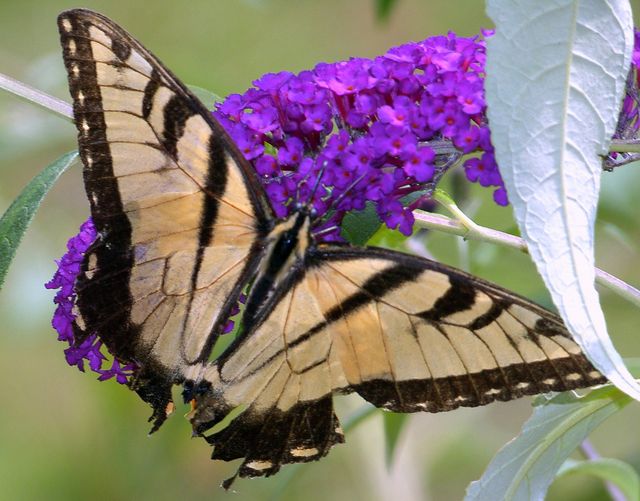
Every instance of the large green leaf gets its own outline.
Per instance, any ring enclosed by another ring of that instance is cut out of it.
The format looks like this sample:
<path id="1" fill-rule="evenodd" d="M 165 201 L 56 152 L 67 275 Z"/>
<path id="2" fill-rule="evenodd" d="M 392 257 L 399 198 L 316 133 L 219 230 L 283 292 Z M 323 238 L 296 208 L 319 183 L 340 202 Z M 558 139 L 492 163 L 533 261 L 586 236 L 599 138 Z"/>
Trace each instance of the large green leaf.
<path id="1" fill-rule="evenodd" d="M 598 458 L 584 461 L 567 460 L 562 466 L 558 473 L 557 477 L 574 474 L 586 474 L 598 477 L 604 480 L 614 483 L 623 493 L 628 501 L 640 501 L 640 477 L 631 465 L 622 461 L 612 458 Z"/>
<path id="2" fill-rule="evenodd" d="M 526 422 L 519 436 L 504 446 L 493 459 L 480 479 L 471 483 L 467 490 L 466 501 L 523 500 L 542 500 L 561 465 L 588 435 L 603 421 L 629 403 L 632 399 L 611 385 L 591 391 L 588 395 L 581 397 L 571 392 L 559 394 L 536 407 L 531 418 Z"/>
<path id="3" fill-rule="evenodd" d="M 10 206 L 0 219 L 0 288 L 2 287 L 6 274 L 24 234 L 46 194 L 59 177 L 73 162 L 77 156 L 77 152 L 73 151 L 64 155 L 48 166 L 32 179 Z"/>

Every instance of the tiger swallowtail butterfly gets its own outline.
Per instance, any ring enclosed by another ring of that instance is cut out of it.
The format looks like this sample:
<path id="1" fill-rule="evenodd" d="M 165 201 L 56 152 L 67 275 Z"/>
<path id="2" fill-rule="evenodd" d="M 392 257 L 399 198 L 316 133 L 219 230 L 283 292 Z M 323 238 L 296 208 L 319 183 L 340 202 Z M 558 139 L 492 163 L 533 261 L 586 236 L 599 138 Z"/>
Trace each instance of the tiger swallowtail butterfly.
<path id="1" fill-rule="evenodd" d="M 80 9 L 62 13 L 58 20 L 84 171 L 84 181 L 98 238 L 86 253 L 76 285 L 77 301 L 74 329 L 78 340 L 95 332 L 119 360 L 139 366 L 130 387 L 153 408 L 154 431 L 163 423 L 173 406 L 172 385 L 183 385 L 183 398 L 193 406 L 189 416 L 193 429 L 213 446 L 212 459 L 242 460 L 236 477 L 272 476 L 285 464 L 318 460 L 344 439 L 331 399 L 334 394 L 355 392 L 374 405 L 397 412 L 439 412 L 551 391 L 564 391 L 606 382 L 567 333 L 560 318 L 520 296 L 466 273 L 426 259 L 384 249 L 317 242 L 311 233 L 320 218 L 303 205 L 284 221 L 276 218 L 256 173 L 217 120 L 161 62 L 119 26 L 100 14 Z M 238 336 L 216 360 L 210 360 L 215 341 L 242 293 L 249 291 Z M 205 434 L 237 407 L 246 408 L 219 432 Z"/>

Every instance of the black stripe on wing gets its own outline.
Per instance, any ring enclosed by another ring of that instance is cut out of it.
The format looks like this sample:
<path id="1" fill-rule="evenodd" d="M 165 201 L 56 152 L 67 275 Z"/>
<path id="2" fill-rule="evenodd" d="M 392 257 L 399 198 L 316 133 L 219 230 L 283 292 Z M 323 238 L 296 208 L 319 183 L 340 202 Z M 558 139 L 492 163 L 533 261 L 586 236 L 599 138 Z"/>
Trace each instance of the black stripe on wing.
<path id="1" fill-rule="evenodd" d="M 314 252 L 309 259 L 309 266 L 323 266 L 327 263 L 347 262 L 356 259 L 385 259 L 394 264 L 370 277 L 360 290 L 334 308 L 336 315 L 326 315 L 326 320 L 299 337 L 287 347 L 308 341 L 313 335 L 341 317 L 337 313 L 340 308 L 345 319 L 357 308 L 376 302 L 388 304 L 386 298 L 393 297 L 393 293 L 404 294 L 403 288 L 411 286 L 424 271 L 432 271 L 447 275 L 449 286 L 430 308 L 408 316 L 424 321 L 439 332 L 444 339 L 448 339 L 447 326 L 460 326 L 473 333 L 486 327 L 497 322 L 501 315 L 509 316 L 518 324 L 534 347 L 544 352 L 542 341 L 571 337 L 558 316 L 511 292 L 466 273 L 432 261 L 384 249 L 340 247 L 334 247 Z M 368 380 L 350 387 L 374 405 L 398 412 L 412 412 L 421 411 L 438 412 L 451 410 L 460 406 L 479 406 L 498 400 L 504 401 L 550 391 L 563 391 L 601 384 L 607 381 L 582 353 L 564 352 L 563 358 L 550 358 L 539 361 L 528 361 L 508 332 L 503 331 L 503 337 L 522 358 L 524 362 L 501 365 L 496 362 L 497 368 L 438 378 L 395 380 L 390 373 L 384 378 Z M 489 309 L 465 324 L 451 319 L 458 313 L 470 311 L 474 305 L 478 293 L 486 294 L 493 301 Z M 512 309 L 520 308 L 540 317 L 533 327 L 526 325 Z M 417 339 L 419 335 L 414 324 L 413 336 Z M 389 337 L 404 334 L 390 332 Z M 460 361 L 466 358 L 460 354 Z"/>

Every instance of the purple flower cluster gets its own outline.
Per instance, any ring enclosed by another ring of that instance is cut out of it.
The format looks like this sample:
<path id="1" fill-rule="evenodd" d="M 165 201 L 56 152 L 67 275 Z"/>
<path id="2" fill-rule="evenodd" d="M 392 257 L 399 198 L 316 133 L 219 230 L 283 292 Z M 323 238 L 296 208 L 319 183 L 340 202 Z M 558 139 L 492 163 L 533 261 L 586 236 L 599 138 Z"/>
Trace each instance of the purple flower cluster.
<path id="1" fill-rule="evenodd" d="M 639 139 L 640 133 L 640 31 L 635 28 L 634 35 L 634 50 L 632 56 L 632 66 L 627 79 L 624 100 L 619 116 L 614 139 L 633 141 Z M 616 166 L 631 162 L 640 159 L 640 154 L 636 153 L 622 153 L 612 152 L 605 161 L 605 168 L 611 169 Z"/>
<path id="2" fill-rule="evenodd" d="M 366 202 L 373 202 L 381 221 L 409 236 L 414 222 L 412 210 L 422 202 L 420 198 L 409 204 L 403 203 L 404 197 L 416 191 L 428 196 L 440 177 L 460 156 L 478 152 L 463 163 L 467 178 L 484 186 L 497 186 L 493 199 L 502 206 L 507 204 L 506 192 L 495 161 L 485 114 L 484 79 L 485 45 L 481 39 L 460 37 L 451 34 L 397 47 L 374 59 L 356 58 L 332 64 L 320 63 L 312 70 L 294 74 L 287 72 L 263 75 L 246 93 L 230 95 L 217 109 L 215 114 L 260 176 L 277 216 L 284 217 L 293 211 L 297 203 L 310 203 L 318 213 L 327 215 L 320 228 L 337 229 L 323 234 L 323 239 L 338 239 L 340 222 L 347 212 L 364 208 Z"/>
<path id="3" fill-rule="evenodd" d="M 624 129 L 627 133 L 626 135 L 632 134 L 637 135 L 637 132 L 640 127 L 640 98 L 639 93 L 640 71 L 640 31 L 635 30 L 634 45 L 634 49 L 632 57 L 632 68 L 630 72 L 627 84 L 626 93 L 622 108 L 621 119 L 622 119 L 618 125 L 618 129 Z"/>
<path id="4" fill-rule="evenodd" d="M 623 113 L 632 124 L 633 129 L 636 133 L 640 127 L 640 88 L 640 30 L 634 29 L 634 48 L 632 56 L 632 69 L 629 76 L 629 81 L 627 86 L 625 99 L 623 103 Z"/>
<path id="5" fill-rule="evenodd" d="M 69 347 L 64 352 L 68 364 L 84 372 L 86 361 L 91 370 L 99 374 L 99 380 L 106 380 L 115 377 L 119 383 L 126 384 L 136 367 L 132 365 L 123 365 L 114 357 L 110 369 L 102 369 L 104 362 L 108 359 L 104 352 L 106 348 L 95 334 L 91 334 L 78 344 L 73 331 L 73 323 L 75 319 L 74 308 L 76 297 L 74 289 L 75 282 L 80 270 L 84 254 L 96 238 L 96 232 L 92 220 L 88 219 L 81 227 L 79 233 L 67 242 L 67 251 L 57 263 L 58 269 L 51 280 L 44 285 L 49 289 L 58 289 L 53 302 L 57 305 L 51 324 L 58 333 L 58 340 L 68 343 Z"/>

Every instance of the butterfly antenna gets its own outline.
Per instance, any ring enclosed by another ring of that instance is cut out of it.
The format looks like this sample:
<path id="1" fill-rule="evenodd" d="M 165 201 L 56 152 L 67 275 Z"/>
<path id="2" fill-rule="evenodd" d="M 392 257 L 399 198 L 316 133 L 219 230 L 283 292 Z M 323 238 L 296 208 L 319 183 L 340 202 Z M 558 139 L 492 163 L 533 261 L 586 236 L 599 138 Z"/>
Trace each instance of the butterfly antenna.
<path id="1" fill-rule="evenodd" d="M 309 201 L 306 202 L 308 203 L 302 204 L 300 201 L 300 190 L 301 186 L 307 183 L 308 179 L 311 174 L 311 172 L 309 172 L 298 184 L 296 188 L 296 193 L 294 201 L 294 204 L 298 207 L 308 206 L 309 205 Z M 311 198 L 313 198 L 314 193 L 315 195 L 315 190 L 317 186 L 317 181 L 316 184 L 313 189 Z"/>
<path id="2" fill-rule="evenodd" d="M 328 164 L 329 163 L 325 160 L 322 164 L 322 165 L 319 171 L 314 185 L 312 189 L 308 203 L 311 204 L 320 185 L 326 168 Z"/>
<path id="3" fill-rule="evenodd" d="M 315 237 L 332 232 L 339 228 L 339 226 L 335 224 L 332 225 L 327 227 L 321 230 L 312 232 L 312 235 Z"/>
<path id="4" fill-rule="evenodd" d="M 311 172 L 305 176 L 305 177 L 298 185 L 296 191 L 296 196 L 295 201 L 296 205 L 300 208 L 305 208 L 310 211 L 311 211 L 313 200 L 317 191 L 319 187 L 327 165 L 327 162 L 325 161 L 320 169 L 317 177 L 308 199 L 304 204 L 300 202 L 300 187 L 307 182 Z"/>

